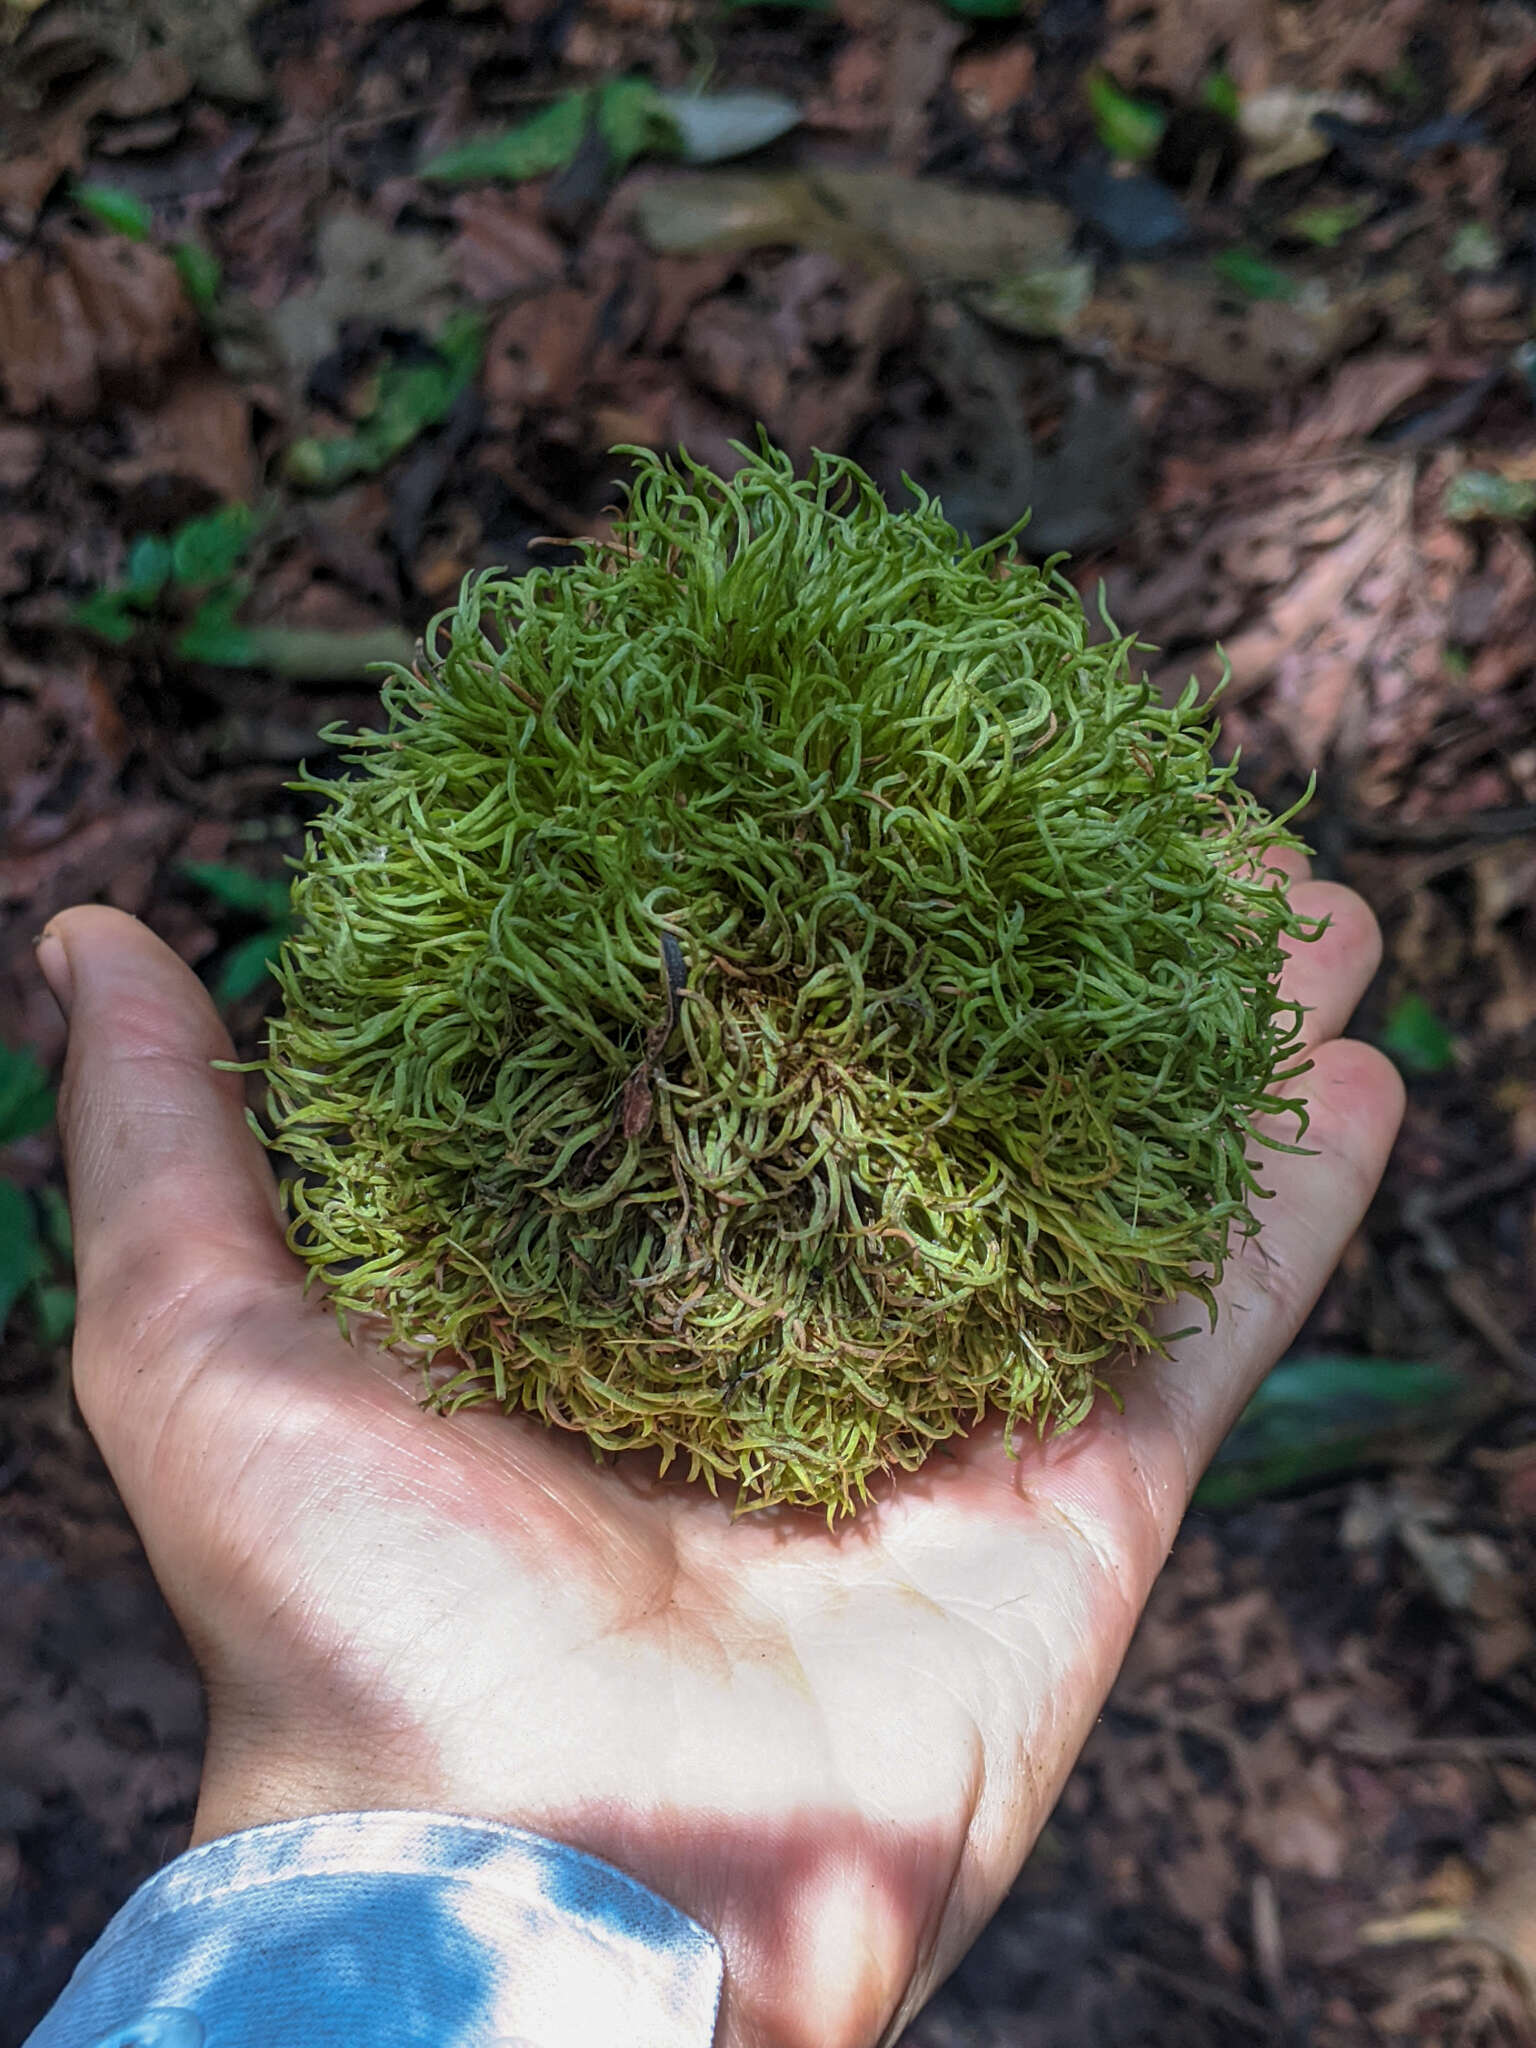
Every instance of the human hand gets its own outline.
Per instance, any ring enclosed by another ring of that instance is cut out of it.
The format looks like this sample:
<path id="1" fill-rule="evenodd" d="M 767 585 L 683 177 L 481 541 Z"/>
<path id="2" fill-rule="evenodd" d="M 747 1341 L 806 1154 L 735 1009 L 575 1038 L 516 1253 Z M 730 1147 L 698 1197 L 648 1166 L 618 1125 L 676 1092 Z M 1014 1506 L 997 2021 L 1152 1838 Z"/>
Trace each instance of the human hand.
<path id="1" fill-rule="evenodd" d="M 378 1808 L 446 1811 L 512 1822 L 611 1861 L 713 1931 L 726 1955 L 723 2048 L 861 2048 L 894 2040 L 997 1905 L 1052 1807 L 1107 1691 L 1200 1471 L 1320 1290 L 1379 1179 L 1401 1110 L 1400 1084 L 1385 1058 L 1338 1036 L 1376 966 L 1380 942 L 1368 909 L 1346 889 L 1306 881 L 1294 900 L 1330 929 L 1290 958 L 1286 993 L 1311 1009 L 1310 1158 L 1266 1154 L 1264 1228 L 1228 1265 L 1218 1326 L 1125 1375 L 1123 1413 L 1104 1400 L 1082 1427 L 1010 1459 L 995 1420 L 941 1450 L 838 1529 L 788 1510 L 733 1520 L 728 1507 L 635 1454 L 600 1468 L 581 1439 L 482 1409 L 445 1419 L 417 1406 L 415 1372 L 366 1343 L 344 1341 L 287 1250 L 267 1159 L 246 1125 L 239 1079 L 209 1065 L 231 1049 L 209 999 L 188 969 L 143 927 L 115 911 L 84 907 L 53 920 L 38 953 L 72 1024 L 61 1108 L 79 1263 L 77 1395 L 206 1678 L 210 1734 L 195 1839 L 315 1812 Z"/>

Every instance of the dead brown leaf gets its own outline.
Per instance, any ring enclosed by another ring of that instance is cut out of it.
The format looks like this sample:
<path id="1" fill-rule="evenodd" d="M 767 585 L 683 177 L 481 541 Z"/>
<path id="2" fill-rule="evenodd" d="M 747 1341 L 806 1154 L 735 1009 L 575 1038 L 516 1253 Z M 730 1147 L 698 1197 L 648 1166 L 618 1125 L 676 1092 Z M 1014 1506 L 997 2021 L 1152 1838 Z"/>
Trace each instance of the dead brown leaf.
<path id="1" fill-rule="evenodd" d="M 97 656 L 89 652 L 67 666 L 46 666 L 26 662 L 8 650 L 0 653 L 0 761 L 5 765 L 0 784 L 0 813 L 6 845 L 16 854 L 46 848 L 108 800 L 112 785 L 129 749 L 128 735 Z"/>
<path id="2" fill-rule="evenodd" d="M 487 416 L 493 426 L 503 430 L 515 428 L 530 411 L 571 406 L 582 386 L 597 338 L 602 302 L 595 296 L 568 286 L 525 300 L 509 309 L 493 328 L 487 344 L 484 375 Z"/>
<path id="3" fill-rule="evenodd" d="M 876 13 L 888 42 L 884 74 L 884 107 L 889 158 L 897 165 L 916 170 L 926 153 L 929 102 L 946 77 L 952 58 L 967 34 L 964 25 L 929 0 L 884 0 Z"/>
<path id="4" fill-rule="evenodd" d="M 49 405 L 67 417 L 84 417 L 96 408 L 104 389 L 152 387 L 161 372 L 193 345 L 198 325 L 171 260 L 155 248 L 119 237 L 101 237 L 65 230 L 51 247 L 29 249 L 0 267 L 0 376 L 13 410 L 27 416 Z"/>
<path id="5" fill-rule="evenodd" d="M 38 112 L 0 108 L 6 115 L 3 153 L 0 157 L 0 225 L 17 236 L 30 233 L 45 200 L 65 172 L 78 172 L 84 164 L 88 128 L 109 90 L 105 82 L 94 78 L 59 104 Z"/>
<path id="6" fill-rule="evenodd" d="M 819 249 L 871 271 L 898 269 L 929 286 L 982 284 L 1062 266 L 1067 260 L 1075 225 L 1068 211 L 1051 201 L 973 190 L 935 179 L 910 178 L 889 171 L 822 168 L 807 174 L 724 173 L 637 180 L 632 187 L 641 230 L 653 249 L 669 255 L 782 246 Z"/>
<path id="7" fill-rule="evenodd" d="M 422 4 L 422 0 L 341 0 L 340 12 L 343 19 L 356 26 L 364 26 L 411 12 Z"/>
<path id="8" fill-rule="evenodd" d="M 1194 98 L 1204 78 L 1220 63 L 1245 97 L 1286 82 L 1325 90 L 1347 85 L 1360 76 L 1382 77 L 1401 60 L 1408 40 L 1425 11 L 1427 0 L 1364 0 L 1354 8 L 1321 9 L 1302 0 L 1108 0 L 1110 31 L 1102 57 L 1107 68 L 1124 86 L 1159 87 L 1179 98 Z"/>
<path id="9" fill-rule="evenodd" d="M 250 402 L 246 394 L 215 370 L 200 368 L 176 379 L 163 405 L 151 411 L 125 406 L 120 416 L 129 437 L 131 451 L 108 465 L 107 474 L 119 490 L 143 493 L 148 486 L 164 491 L 192 484 L 214 502 L 247 501 L 256 493 L 257 469 L 251 438 Z"/>
<path id="10" fill-rule="evenodd" d="M 448 301 L 452 267 L 447 253 L 421 234 L 394 231 L 351 204 L 335 206 L 320 222 L 313 241 L 317 277 L 311 288 L 283 298 L 271 313 L 270 325 L 297 379 L 303 380 L 337 344 L 341 323 L 353 320 L 420 331 L 433 331 Z"/>
<path id="11" fill-rule="evenodd" d="M 66 837 L 35 853 L 0 856 L 0 904 L 24 904 L 39 926 L 68 904 L 93 898 L 110 883 L 121 868 L 145 859 L 163 857 L 185 828 L 185 813 L 175 805 L 154 803 L 129 804 L 93 816 Z"/>
<path id="12" fill-rule="evenodd" d="M 1034 78 L 1036 61 L 1033 46 L 1022 37 L 989 51 L 968 52 L 953 65 L 949 81 L 966 112 L 977 121 L 986 125 L 1003 117 L 1027 95 Z"/>
<path id="13" fill-rule="evenodd" d="M 863 134 L 878 130 L 883 124 L 882 94 L 883 60 L 879 44 L 873 36 L 854 35 L 834 56 L 828 74 L 829 90 L 808 100 L 804 108 L 804 123 L 807 127 L 849 134 Z"/>
<path id="14" fill-rule="evenodd" d="M 163 46 L 144 48 L 117 77 L 112 78 L 101 100 L 101 110 L 119 120 L 137 120 L 179 104 L 192 88 L 192 77 L 177 50 Z"/>
<path id="15" fill-rule="evenodd" d="M 471 298 L 489 302 L 512 293 L 553 285 L 566 273 L 565 252 L 516 195 L 479 189 L 456 196 L 451 209 L 460 226 L 449 248 L 455 275 Z"/>
<path id="16" fill-rule="evenodd" d="M 1155 86 L 1179 97 L 1192 97 L 1203 78 L 1214 68 L 1218 53 L 1241 93 L 1261 91 L 1271 80 L 1275 55 L 1272 7 L 1253 4 L 1253 0 L 1144 0 L 1109 0 L 1103 62 L 1112 75 L 1127 88 Z"/>
<path id="17" fill-rule="evenodd" d="M 34 514 L 20 513 L 8 515 L 0 525 L 0 597 L 12 596 L 30 588 L 33 579 L 32 564 L 47 535 L 45 523 Z"/>
<path id="18" fill-rule="evenodd" d="M 1375 431 L 1399 407 L 1425 389 L 1436 377 L 1435 359 L 1428 352 L 1404 353 L 1374 351 L 1353 357 L 1341 365 L 1326 388 L 1287 434 L 1273 443 L 1273 458 L 1277 466 L 1330 453 L 1345 443 L 1361 439 Z"/>
<path id="19" fill-rule="evenodd" d="M 1069 333 L 1074 342 L 1123 366 L 1139 363 L 1184 368 L 1221 390 L 1242 393 L 1287 389 L 1303 384 L 1360 338 L 1374 316 L 1369 297 L 1363 290 L 1330 289 L 1317 279 L 1291 299 L 1244 300 L 1234 294 L 1206 265 L 1128 265 L 1102 283 L 1077 316 Z"/>
<path id="20" fill-rule="evenodd" d="M 44 437 L 38 429 L 17 423 L 0 423 L 0 487 L 19 490 L 30 481 L 42 463 L 45 447 Z"/>
<path id="21" fill-rule="evenodd" d="M 1366 1923 L 1359 1931 L 1359 1941 L 1368 1946 L 1392 1946 L 1407 1942 L 1454 1940 L 1481 1943 L 1493 1949 L 1512 1972 L 1524 1999 L 1529 2019 L 1536 2023 L 1536 1823 L 1528 1820 L 1518 1827 L 1499 1830 L 1490 1838 L 1486 1860 L 1488 1881 L 1479 1896 L 1470 1901 L 1428 1905 L 1414 1912 Z"/>

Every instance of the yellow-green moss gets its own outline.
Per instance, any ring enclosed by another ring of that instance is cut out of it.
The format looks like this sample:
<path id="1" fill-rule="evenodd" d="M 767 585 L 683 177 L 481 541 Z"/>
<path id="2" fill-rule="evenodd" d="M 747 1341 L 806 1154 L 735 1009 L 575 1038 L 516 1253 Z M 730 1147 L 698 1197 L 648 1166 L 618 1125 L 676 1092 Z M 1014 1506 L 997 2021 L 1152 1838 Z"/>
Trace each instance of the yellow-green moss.
<path id="1" fill-rule="evenodd" d="M 807 480 L 766 450 L 729 481 L 645 457 L 617 536 L 568 569 L 476 577 L 428 635 L 423 662 L 386 682 L 387 729 L 346 735 L 350 775 L 310 786 L 325 801 L 298 875 L 268 1063 L 275 1139 L 303 1171 L 290 1188 L 294 1240 L 342 1309 L 382 1316 L 393 1336 L 435 1355 L 435 1399 L 492 1399 L 586 1433 L 603 1450 L 653 1445 L 742 1499 L 848 1510 L 880 1470 L 911 1467 L 990 1404 L 1042 1426 L 1082 1417 L 1111 1353 L 1149 1346 L 1148 1309 L 1187 1288 L 1206 1301 L 1233 1232 L 1254 1229 L 1248 1124 L 1296 1062 L 1298 1017 L 1277 995 L 1282 936 L 1304 930 L 1260 852 L 1291 839 L 1212 758 L 1213 727 L 1190 693 L 1171 710 L 1128 675 L 1125 642 L 1093 646 L 1074 591 L 999 545 L 970 548 L 927 500 L 894 514 L 852 463 L 818 456 Z"/>

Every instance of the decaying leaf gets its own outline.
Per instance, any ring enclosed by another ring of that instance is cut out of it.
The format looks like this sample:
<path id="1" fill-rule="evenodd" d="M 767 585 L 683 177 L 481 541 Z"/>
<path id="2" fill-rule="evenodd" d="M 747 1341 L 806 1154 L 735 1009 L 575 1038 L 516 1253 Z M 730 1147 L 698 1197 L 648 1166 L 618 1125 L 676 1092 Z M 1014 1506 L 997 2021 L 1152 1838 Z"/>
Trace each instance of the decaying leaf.
<path id="1" fill-rule="evenodd" d="M 50 248 L 32 247 L 0 266 L 0 381 L 13 411 L 28 416 L 48 404 L 66 417 L 86 417 L 97 405 L 105 388 L 148 394 L 160 370 L 189 350 L 198 327 L 172 260 L 156 248 L 124 239 L 63 231 Z"/>
<path id="2" fill-rule="evenodd" d="M 1073 339 L 1121 363 L 1149 363 L 1187 369 L 1219 389 L 1236 392 L 1261 392 L 1295 387 L 1340 355 L 1369 329 L 1374 311 L 1370 294 L 1312 278 L 1300 284 L 1292 297 L 1248 298 L 1207 263 L 1128 265 L 1101 282 L 1074 322 Z"/>
<path id="3" fill-rule="evenodd" d="M 1429 1906 L 1406 1914 L 1368 1922 L 1359 1929 L 1359 1941 L 1366 1946 L 1396 1946 L 1407 1943 L 1452 1940 L 1476 1943 L 1491 1948 L 1508 1968 L 1520 1992 L 1532 2021 L 1536 2023 L 1536 1823 L 1527 1820 L 1523 1825 L 1496 1831 L 1490 1838 L 1486 1860 L 1488 1883 L 1480 1893 L 1465 1904 Z"/>
<path id="4" fill-rule="evenodd" d="M 318 280 L 312 289 L 287 298 L 270 316 L 270 325 L 295 375 L 302 383 L 320 360 L 336 346 L 342 321 L 355 320 L 420 332 L 434 327 L 447 307 L 453 267 L 448 253 L 422 236 L 393 231 L 369 215 L 348 207 L 336 209 L 320 222 L 315 241 Z"/>
<path id="5" fill-rule="evenodd" d="M 1167 652 L 1152 673 L 1160 688 L 1181 684 L 1192 671 L 1211 684 L 1231 665 L 1221 717 L 1231 736 L 1244 742 L 1248 699 L 1259 700 L 1272 752 L 1283 733 L 1301 767 L 1317 766 L 1336 741 L 1355 765 L 1355 801 L 1368 810 L 1388 801 L 1444 711 L 1445 651 L 1453 635 L 1453 608 L 1468 582 L 1471 549 L 1458 529 L 1424 523 L 1411 456 L 1336 449 L 1328 461 L 1302 421 L 1295 455 L 1279 441 L 1253 444 L 1206 465 L 1188 465 L 1141 543 L 1143 570 L 1123 559 L 1107 575 L 1109 609 Z M 1370 411 L 1352 400 L 1346 416 L 1368 421 Z"/>
<path id="6" fill-rule="evenodd" d="M 264 98 L 268 82 L 250 41 L 249 24 L 265 0 L 55 0 L 51 6 L 34 8 L 9 60 L 13 89 L 40 97 L 48 81 L 85 68 L 93 58 L 112 60 L 119 79 L 127 76 L 145 53 L 168 53 L 188 81 L 218 99 L 247 103 Z"/>
<path id="7" fill-rule="evenodd" d="M 1371 96 L 1355 91 L 1323 91 L 1281 86 L 1247 96 L 1241 103 L 1238 126 L 1250 150 L 1243 167 L 1246 178 L 1257 183 L 1326 157 L 1334 144 L 1317 122 L 1320 115 L 1332 115 L 1351 122 L 1368 122 L 1379 117 L 1381 108 Z"/>
<path id="8" fill-rule="evenodd" d="M 206 494 L 209 500 L 224 503 L 252 498 L 256 489 L 256 462 L 251 440 L 251 406 L 248 396 L 222 374 L 211 369 L 195 369 L 176 379 L 163 404 L 155 408 L 125 407 L 120 418 L 129 446 L 109 467 L 110 478 L 119 490 L 141 492 L 150 487 L 162 490 L 190 485 Z"/>
<path id="9" fill-rule="evenodd" d="M 988 285 L 1067 267 L 1074 224 L 1069 211 L 1046 199 L 1022 199 L 889 172 L 824 169 L 786 175 L 744 173 L 652 182 L 636 200 L 641 229 L 652 247 L 665 254 L 687 254 L 778 245 L 821 249 L 871 270 L 897 268 L 928 286 Z"/>
<path id="10" fill-rule="evenodd" d="M 1365 77 L 1383 77 L 1399 62 L 1428 0 L 1362 0 L 1358 6 L 1325 8 L 1291 0 L 1258 6 L 1253 0 L 1108 0 L 1109 33 L 1101 60 L 1122 87 L 1133 90 L 1155 85 L 1179 99 L 1192 100 L 1218 63 L 1243 97 L 1294 81 L 1322 89 L 1340 88 Z"/>

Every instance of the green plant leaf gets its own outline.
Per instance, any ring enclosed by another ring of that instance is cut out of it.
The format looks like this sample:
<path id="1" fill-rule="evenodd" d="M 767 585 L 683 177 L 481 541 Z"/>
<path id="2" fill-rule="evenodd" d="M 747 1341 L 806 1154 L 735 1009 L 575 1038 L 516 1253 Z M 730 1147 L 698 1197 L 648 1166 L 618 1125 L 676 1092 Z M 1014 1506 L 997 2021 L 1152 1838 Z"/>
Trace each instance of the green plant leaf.
<path id="1" fill-rule="evenodd" d="M 242 913 L 274 921 L 285 919 L 289 915 L 290 885 L 288 880 L 256 876 L 241 868 L 213 862 L 185 861 L 179 864 L 179 871 L 223 906 Z"/>
<path id="2" fill-rule="evenodd" d="M 284 463 L 291 480 L 309 490 L 330 490 L 355 475 L 375 473 L 406 448 L 424 429 L 443 420 L 478 372 L 484 344 L 484 321 L 476 314 L 460 311 L 449 317 L 430 354 L 421 360 L 389 363 L 380 375 L 373 409 L 353 435 L 324 439 L 306 437 L 292 445 Z"/>
<path id="3" fill-rule="evenodd" d="M 248 594 L 248 586 L 242 582 L 218 588 L 198 607 L 187 627 L 176 641 L 176 652 L 184 659 L 224 667 L 255 667 L 260 665 L 255 642 L 250 631 L 238 623 L 235 616 Z"/>
<path id="4" fill-rule="evenodd" d="M 247 550 L 258 526 L 254 509 L 243 503 L 231 503 L 182 525 L 171 538 L 171 571 L 177 583 L 185 587 L 200 587 L 218 583 L 231 574 Z"/>
<path id="5" fill-rule="evenodd" d="M 607 146 L 612 167 L 619 171 L 646 153 L 675 156 L 683 152 L 683 136 L 664 95 L 643 78 L 621 78 L 608 81 L 594 93 L 583 90 L 570 92 L 513 128 L 471 140 L 431 158 L 418 174 L 432 183 L 457 184 L 495 180 L 518 182 L 564 168 L 577 154 L 590 121 L 594 120 Z"/>
<path id="6" fill-rule="evenodd" d="M 38 1201 L 42 1217 L 44 1240 L 61 1261 L 67 1265 L 73 1260 L 73 1235 L 71 1218 L 67 1199 L 59 1189 L 45 1183 L 38 1191 Z"/>
<path id="7" fill-rule="evenodd" d="M 46 1072 L 29 1047 L 13 1048 L 0 1044 L 0 1145 L 8 1144 L 46 1126 L 54 1118 L 56 1097 Z"/>
<path id="8" fill-rule="evenodd" d="M 34 1206 L 24 1191 L 9 1179 L 0 1178 L 0 1329 L 1 1333 L 16 1302 L 25 1289 L 46 1272 L 47 1262 L 38 1235 Z"/>
<path id="9" fill-rule="evenodd" d="M 36 1320 L 38 1335 L 43 1344 L 50 1347 L 63 1343 L 72 1333 L 76 1317 L 77 1299 L 75 1287 L 67 1283 L 39 1282 L 32 1292 L 32 1306 Z"/>
<path id="10" fill-rule="evenodd" d="M 1446 1071 L 1454 1062 L 1454 1041 L 1452 1035 L 1421 995 L 1413 993 L 1402 998 L 1389 1013 L 1377 1043 L 1408 1073 L 1427 1076 Z"/>
<path id="11" fill-rule="evenodd" d="M 1205 1508 L 1237 1506 L 1421 1451 L 1426 1443 L 1465 1429 L 1478 1407 L 1481 1393 L 1459 1374 L 1433 1362 L 1387 1360 L 1343 1354 L 1320 1354 L 1283 1360 L 1269 1375 L 1227 1437 L 1195 1495 L 1195 1504 Z"/>
<path id="12" fill-rule="evenodd" d="M 1297 297 L 1299 288 L 1294 278 L 1250 251 L 1242 248 L 1233 248 L 1216 254 L 1211 259 L 1211 267 L 1218 276 L 1248 299 L 1290 301 Z"/>
<path id="13" fill-rule="evenodd" d="M 160 596 L 172 572 L 172 549 L 170 541 L 160 535 L 144 534 L 137 537 L 130 546 L 124 568 L 124 579 L 118 589 L 128 604 L 139 610 L 149 610 Z"/>
<path id="14" fill-rule="evenodd" d="M 111 645 L 124 645 L 133 639 L 141 623 L 131 610 L 127 591 L 117 588 L 104 588 L 91 593 L 72 607 L 69 615 L 71 622 Z"/>
<path id="15" fill-rule="evenodd" d="M 428 182 L 453 185 L 491 180 L 522 181 L 563 168 L 577 153 L 585 126 L 591 94 L 577 90 L 562 97 L 515 127 L 466 141 L 436 155 L 420 168 L 418 175 Z"/>
<path id="16" fill-rule="evenodd" d="M 1241 109 L 1240 95 L 1236 83 L 1229 73 L 1219 69 L 1207 74 L 1201 85 L 1199 98 L 1202 105 L 1234 122 L 1238 119 Z"/>
<path id="17" fill-rule="evenodd" d="M 1371 216 L 1374 203 L 1365 199 L 1297 209 L 1285 217 L 1282 226 L 1287 234 L 1320 247 L 1333 248 Z"/>
<path id="18" fill-rule="evenodd" d="M 213 985 L 215 998 L 222 1006 L 238 1001 L 253 993 L 268 977 L 287 934 L 287 924 L 254 934 L 230 949 L 223 959 Z"/>
<path id="19" fill-rule="evenodd" d="M 1084 89 L 1094 120 L 1099 141 L 1115 158 L 1138 163 L 1147 160 L 1156 152 L 1166 128 L 1168 116 L 1163 109 L 1125 94 L 1105 72 L 1094 70 L 1085 78 Z"/>
<path id="20" fill-rule="evenodd" d="M 146 241 L 153 229 L 153 214 L 144 201 L 128 191 L 101 183 L 76 181 L 70 188 L 70 195 L 78 207 L 114 232 L 136 241 Z"/>
<path id="21" fill-rule="evenodd" d="M 200 244 L 190 241 L 182 241 L 171 247 L 171 258 L 188 299 L 200 315 L 206 317 L 216 304 L 222 284 L 222 267 L 217 257 Z"/>
<path id="22" fill-rule="evenodd" d="M 608 147 L 612 168 L 619 171 L 646 154 L 677 156 L 683 152 L 683 139 L 677 122 L 658 90 L 644 79 L 618 79 L 607 82 L 599 91 L 597 116 L 599 129 Z"/>

